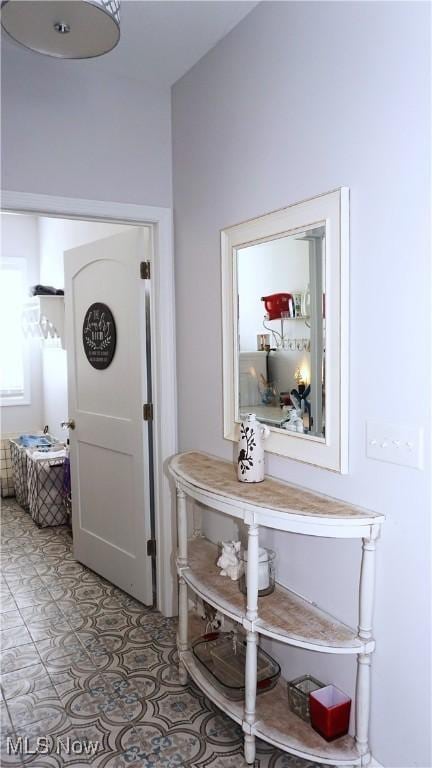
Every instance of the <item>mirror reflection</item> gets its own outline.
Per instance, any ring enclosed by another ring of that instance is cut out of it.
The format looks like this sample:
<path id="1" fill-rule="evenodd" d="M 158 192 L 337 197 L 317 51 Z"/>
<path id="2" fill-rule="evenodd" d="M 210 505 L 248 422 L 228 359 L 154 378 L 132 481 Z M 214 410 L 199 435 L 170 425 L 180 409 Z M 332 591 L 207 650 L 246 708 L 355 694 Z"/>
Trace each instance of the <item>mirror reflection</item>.
<path id="1" fill-rule="evenodd" d="M 249 412 L 254 412 L 259 420 L 271 427 L 321 438 L 325 435 L 325 224 L 237 249 L 238 337 L 238 419 Z"/>

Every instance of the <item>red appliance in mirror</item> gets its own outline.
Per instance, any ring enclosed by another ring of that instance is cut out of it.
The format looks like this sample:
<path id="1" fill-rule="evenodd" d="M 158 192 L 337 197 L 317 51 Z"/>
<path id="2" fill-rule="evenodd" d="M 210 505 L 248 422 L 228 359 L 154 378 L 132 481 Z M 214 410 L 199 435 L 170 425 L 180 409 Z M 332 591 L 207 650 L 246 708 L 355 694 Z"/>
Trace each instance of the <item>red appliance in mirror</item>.
<path id="1" fill-rule="evenodd" d="M 268 320 L 272 320 L 281 319 L 282 313 L 286 313 L 289 317 L 293 316 L 293 298 L 291 293 L 276 293 L 268 296 L 261 297 L 261 302 L 263 300 L 268 317 Z"/>

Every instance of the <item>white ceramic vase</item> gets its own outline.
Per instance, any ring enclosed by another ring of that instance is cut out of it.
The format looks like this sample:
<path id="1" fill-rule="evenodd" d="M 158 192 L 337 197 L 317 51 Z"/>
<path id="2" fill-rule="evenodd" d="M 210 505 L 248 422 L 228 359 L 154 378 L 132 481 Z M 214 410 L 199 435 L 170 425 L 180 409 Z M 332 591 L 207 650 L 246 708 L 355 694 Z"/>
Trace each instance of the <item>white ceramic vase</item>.
<path id="1" fill-rule="evenodd" d="M 240 424 L 239 450 L 238 457 L 238 478 L 240 482 L 254 483 L 263 481 L 265 473 L 264 454 L 264 441 L 270 434 L 269 428 L 257 421 L 255 414 L 249 413 Z"/>

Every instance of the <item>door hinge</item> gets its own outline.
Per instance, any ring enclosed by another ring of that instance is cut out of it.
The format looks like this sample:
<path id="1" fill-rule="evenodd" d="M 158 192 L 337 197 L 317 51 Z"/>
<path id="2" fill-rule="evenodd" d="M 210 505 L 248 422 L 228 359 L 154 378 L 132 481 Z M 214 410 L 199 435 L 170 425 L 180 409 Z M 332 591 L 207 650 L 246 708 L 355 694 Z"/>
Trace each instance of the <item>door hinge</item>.
<path id="1" fill-rule="evenodd" d="M 153 404 L 151 403 L 147 403 L 143 405 L 143 419 L 146 421 L 152 421 L 153 419 Z"/>
<path id="2" fill-rule="evenodd" d="M 142 261 L 140 264 L 140 275 L 141 279 L 150 279 L 151 275 L 151 266 L 150 261 Z"/>
<path id="3" fill-rule="evenodd" d="M 156 557 L 156 540 L 154 539 L 149 539 L 147 542 L 147 555 L 151 557 Z"/>

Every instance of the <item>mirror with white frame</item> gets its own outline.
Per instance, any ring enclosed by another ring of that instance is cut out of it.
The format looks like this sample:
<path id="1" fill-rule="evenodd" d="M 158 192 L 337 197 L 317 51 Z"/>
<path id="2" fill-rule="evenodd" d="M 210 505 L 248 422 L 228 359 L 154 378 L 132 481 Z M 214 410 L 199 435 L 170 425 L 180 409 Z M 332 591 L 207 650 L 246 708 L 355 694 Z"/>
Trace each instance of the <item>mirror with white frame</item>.
<path id="1" fill-rule="evenodd" d="M 348 189 L 342 188 L 332 192 L 223 230 L 222 236 L 223 343 L 224 349 L 224 437 L 238 440 L 238 424 L 247 413 L 255 413 L 260 421 L 270 427 L 271 433 L 265 450 L 341 472 L 347 472 L 347 438 L 346 409 L 347 405 L 348 245 Z"/>

